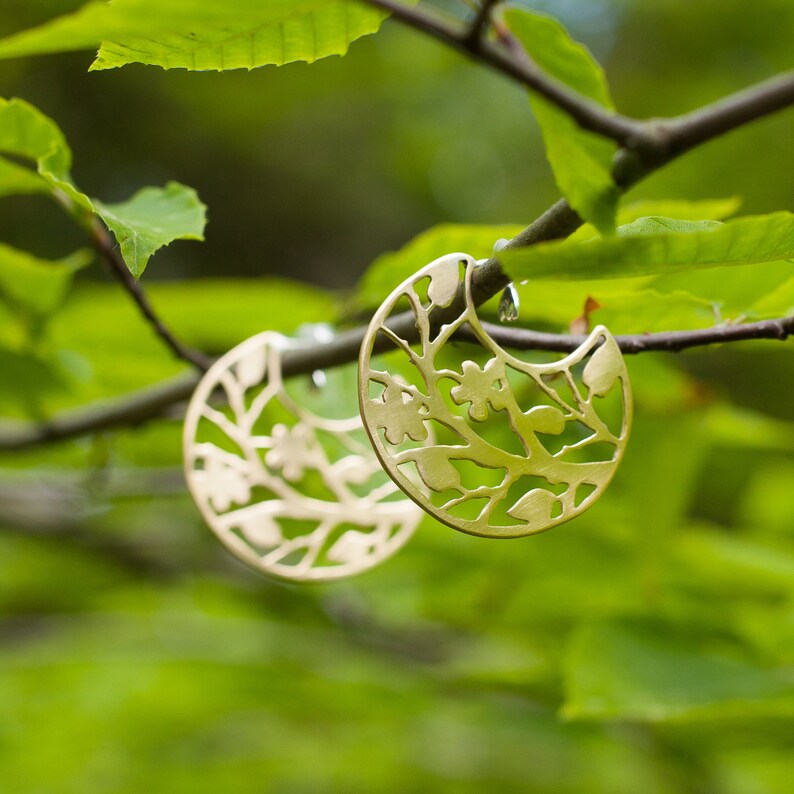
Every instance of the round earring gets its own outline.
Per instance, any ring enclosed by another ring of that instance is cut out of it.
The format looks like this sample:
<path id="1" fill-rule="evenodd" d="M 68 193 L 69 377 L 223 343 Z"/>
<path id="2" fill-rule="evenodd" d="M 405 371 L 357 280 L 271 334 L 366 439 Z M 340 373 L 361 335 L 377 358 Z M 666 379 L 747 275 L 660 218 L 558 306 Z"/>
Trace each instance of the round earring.
<path id="1" fill-rule="evenodd" d="M 423 514 L 384 474 L 364 434 L 360 416 L 340 416 L 339 386 L 330 374 L 328 382 L 318 373 L 297 383 L 288 393 L 281 376 L 281 352 L 289 343 L 279 334 L 266 331 L 243 342 L 213 364 L 198 385 L 188 407 L 184 428 L 184 462 L 188 487 L 205 521 L 231 552 L 256 569 L 281 579 L 295 581 L 325 581 L 363 572 L 390 556 L 409 539 Z"/>
<path id="2" fill-rule="evenodd" d="M 631 425 L 632 399 L 625 363 L 617 343 L 605 327 L 597 326 L 579 348 L 560 360 L 533 364 L 502 349 L 478 317 L 471 293 L 471 281 L 477 262 L 465 254 L 452 254 L 433 261 L 397 287 L 375 313 L 363 340 L 359 365 L 359 401 L 365 428 L 383 468 L 408 496 L 441 522 L 466 533 L 487 537 L 518 537 L 541 532 L 581 514 L 597 500 L 611 480 L 624 452 Z M 475 343 L 468 358 L 461 361 L 456 335 Z M 409 319 L 389 320 L 404 311 Z"/>

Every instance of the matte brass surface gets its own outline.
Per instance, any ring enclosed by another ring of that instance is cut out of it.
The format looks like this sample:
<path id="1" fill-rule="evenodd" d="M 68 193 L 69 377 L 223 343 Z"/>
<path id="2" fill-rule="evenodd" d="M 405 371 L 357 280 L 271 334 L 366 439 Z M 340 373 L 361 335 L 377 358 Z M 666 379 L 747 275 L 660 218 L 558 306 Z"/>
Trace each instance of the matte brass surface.
<path id="1" fill-rule="evenodd" d="M 434 261 L 396 288 L 373 317 L 363 341 L 359 365 L 359 395 L 362 420 L 379 459 L 390 477 L 420 506 L 440 521 L 462 532 L 485 537 L 518 537 L 544 531 L 579 515 L 598 499 L 613 476 L 622 457 L 631 428 L 632 400 L 626 367 L 616 342 L 605 327 L 597 326 L 578 350 L 553 363 L 529 363 L 506 352 L 484 331 L 471 298 L 471 276 L 477 263 L 465 254 L 453 254 Z M 404 310 L 407 303 L 415 315 L 420 342 L 411 344 L 387 327 L 389 315 Z M 454 351 L 468 349 L 449 342 L 456 330 L 467 323 L 482 347 L 458 364 Z M 466 305 L 454 320 L 435 329 L 429 312 L 453 307 L 463 279 Z M 389 349 L 380 366 L 372 359 L 375 344 Z M 443 366 L 452 357 L 455 366 Z M 610 413 L 612 426 L 603 418 Z"/>

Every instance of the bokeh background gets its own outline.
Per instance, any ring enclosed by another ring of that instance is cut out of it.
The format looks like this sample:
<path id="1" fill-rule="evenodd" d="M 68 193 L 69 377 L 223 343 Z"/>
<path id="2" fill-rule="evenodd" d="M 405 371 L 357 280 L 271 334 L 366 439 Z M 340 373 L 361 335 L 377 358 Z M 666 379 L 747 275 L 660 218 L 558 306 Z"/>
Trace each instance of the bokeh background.
<path id="1" fill-rule="evenodd" d="M 203 527 L 181 480 L 178 417 L 0 457 L 0 788 L 8 792 L 469 791 L 783 794 L 794 780 L 794 360 L 790 343 L 768 342 L 675 356 L 649 355 L 628 362 L 638 398 L 634 437 L 616 482 L 594 510 L 551 534 L 498 543 L 460 535 L 427 520 L 409 546 L 387 564 L 348 583 L 304 588 L 267 581 L 232 560 Z M 267 327 L 290 332 L 301 322 L 348 319 L 354 285 L 375 258 L 438 222 L 526 224 L 558 197 L 524 93 L 514 85 L 392 22 L 339 59 L 226 74 L 171 72 L 139 66 L 88 74 L 91 52 L 0 62 L 0 96 L 22 96 L 59 122 L 75 153 L 75 181 L 89 194 L 116 202 L 143 186 L 175 179 L 196 188 L 210 210 L 206 243 L 176 243 L 153 259 L 143 279 L 163 317 L 186 340 L 214 354 Z M 550 0 L 524 4 L 554 14 L 601 59 L 620 111 L 640 117 L 681 113 L 790 67 L 794 6 L 789 1 Z M 50 367 L 0 349 L 0 406 L 3 416 L 36 418 L 159 382 L 181 371 L 98 264 L 86 270 L 39 344 Z M 793 209 L 792 111 L 753 124 L 684 157 L 633 190 L 627 200 L 741 198 L 743 214 Z M 0 240 L 49 258 L 62 256 L 86 242 L 55 207 L 40 197 L 14 197 L 0 202 Z M 785 272 L 761 290 L 756 273 L 741 268 L 675 285 L 712 300 L 728 320 L 753 315 L 752 306 L 776 290 L 794 307 L 792 283 Z M 75 0 L 3 0 L 0 36 L 79 6 Z M 673 329 L 690 316 L 650 296 L 643 312 L 613 310 L 613 332 L 643 332 L 648 316 Z M 562 318 L 538 306 L 541 321 L 563 330 Z M 532 291 L 528 291 L 521 320 L 533 323 Z"/>

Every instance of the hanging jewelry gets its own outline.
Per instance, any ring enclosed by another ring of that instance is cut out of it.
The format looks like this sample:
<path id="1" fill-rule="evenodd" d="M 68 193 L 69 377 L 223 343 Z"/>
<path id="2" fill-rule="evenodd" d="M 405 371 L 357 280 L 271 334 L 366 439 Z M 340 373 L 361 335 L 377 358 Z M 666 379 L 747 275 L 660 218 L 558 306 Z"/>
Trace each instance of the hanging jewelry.
<path id="1" fill-rule="evenodd" d="M 396 552 L 411 536 L 423 513 L 385 476 L 365 436 L 360 417 L 324 418 L 299 404 L 286 389 L 281 376 L 281 352 L 288 340 L 275 332 L 264 332 L 243 342 L 219 359 L 202 378 L 189 404 L 184 425 L 184 463 L 189 489 L 206 522 L 231 552 L 254 568 L 276 577 L 294 581 L 319 581 L 341 578 L 367 570 Z M 329 388 L 316 372 L 303 382 L 303 403 Z M 324 403 L 339 414 L 339 394 L 332 393 Z"/>
<path id="2" fill-rule="evenodd" d="M 598 325 L 579 348 L 562 359 L 548 363 L 530 363 L 504 350 L 480 322 L 471 293 L 471 278 L 477 263 L 465 254 L 453 254 L 438 259 L 398 286 L 375 313 L 362 344 L 359 368 L 359 398 L 364 427 L 387 474 L 420 506 L 440 521 L 463 532 L 486 537 L 517 537 L 541 532 L 581 514 L 597 500 L 611 480 L 624 452 L 631 425 L 632 399 L 625 363 L 617 344 L 607 328 Z M 455 335 L 460 330 L 477 341 L 468 358 L 461 361 Z M 406 310 L 413 315 L 413 322 L 391 322 L 391 317 Z M 437 312 L 445 312 L 443 325 L 432 321 Z"/>

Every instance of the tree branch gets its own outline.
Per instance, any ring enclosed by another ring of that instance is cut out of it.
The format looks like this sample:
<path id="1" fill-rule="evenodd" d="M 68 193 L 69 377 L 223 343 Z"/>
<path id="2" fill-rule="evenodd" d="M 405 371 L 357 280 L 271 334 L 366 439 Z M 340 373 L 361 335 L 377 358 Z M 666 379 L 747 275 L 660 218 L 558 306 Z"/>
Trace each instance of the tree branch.
<path id="1" fill-rule="evenodd" d="M 469 49 L 477 49 L 490 23 L 492 13 L 495 6 L 502 0 L 481 0 L 481 5 L 469 29 L 466 34 L 467 45 Z"/>
<path id="2" fill-rule="evenodd" d="M 704 107 L 683 115 L 659 122 L 657 129 L 661 132 L 662 140 L 658 145 L 667 149 L 666 154 L 668 158 L 674 157 L 699 145 L 745 124 L 794 105 L 794 71 L 787 71 Z"/>
<path id="3" fill-rule="evenodd" d="M 6 422 L 0 425 L 0 450 L 12 451 L 32 447 L 51 442 L 70 439 L 120 426 L 132 426 L 162 415 L 170 408 L 188 398 L 198 382 L 199 374 L 191 373 L 186 375 L 122 397 L 58 415 L 42 424 Z"/>
<path id="4" fill-rule="evenodd" d="M 45 424 L 9 423 L 0 426 L 0 451 L 14 451 L 56 441 L 66 440 L 116 427 L 137 425 L 166 414 L 168 410 L 187 400 L 196 386 L 199 375 L 192 373 L 128 396 L 55 417 Z M 744 324 L 717 326 L 705 329 L 616 336 L 616 342 L 624 354 L 638 354 L 648 352 L 677 352 L 698 347 L 752 340 L 785 340 L 794 334 L 794 316 Z M 361 342 L 361 330 L 355 329 L 339 335 L 330 342 L 304 349 L 291 349 L 283 352 L 282 371 L 286 378 L 357 361 Z M 566 353 L 574 350 L 585 341 L 586 336 L 553 334 L 487 323 L 482 325 L 500 345 L 519 350 L 537 350 Z M 474 333 L 464 327 L 452 337 L 457 341 L 476 341 Z"/>
<path id="5" fill-rule="evenodd" d="M 480 44 L 475 56 L 518 79 L 565 109 L 581 126 L 615 138 L 606 128 L 615 123 L 635 131 L 639 124 L 644 132 L 631 140 L 635 150 L 622 149 L 616 157 L 613 174 L 622 191 L 687 150 L 752 121 L 794 104 L 794 72 L 786 73 L 680 117 L 640 122 L 607 114 L 601 107 L 585 101 L 538 73 L 526 73 L 505 54 Z M 0 427 L 0 450 L 16 450 L 120 426 L 133 425 L 164 414 L 168 409 L 190 397 L 199 375 L 192 374 L 114 401 L 59 416 L 42 425 L 22 423 Z M 784 340 L 794 333 L 794 316 L 740 325 L 728 325 L 705 329 L 615 337 L 622 351 L 628 354 L 655 351 L 679 351 L 694 347 L 756 339 Z M 362 327 L 341 334 L 329 343 L 284 352 L 282 372 L 287 377 L 356 361 L 366 328 Z M 185 348 L 162 326 L 141 290 L 119 258 L 106 231 L 101 226 L 95 244 L 133 296 L 141 311 L 172 350 L 180 357 L 202 370 L 208 365 L 203 356 Z M 508 244 L 512 248 L 568 236 L 583 223 L 567 202 L 560 199 Z M 489 331 L 500 344 L 518 349 L 568 352 L 576 348 L 585 337 L 542 333 L 529 330 L 488 325 Z M 472 55 L 459 30 L 419 10 L 402 7 L 390 0 L 363 0 L 391 12 L 398 19 Z M 494 257 L 476 269 L 472 283 L 473 296 L 478 306 L 495 295 L 510 281 Z M 388 325 L 408 340 L 416 329 L 412 313 L 393 316 Z M 461 330 L 455 338 L 466 340 L 466 332 Z"/>
<path id="6" fill-rule="evenodd" d="M 201 352 L 186 345 L 176 338 L 156 313 L 143 289 L 127 267 L 107 230 L 98 219 L 92 217 L 89 228 L 92 242 L 95 248 L 109 267 L 112 274 L 130 295 L 144 318 L 151 326 L 157 335 L 178 358 L 187 362 L 200 371 L 206 371 L 211 364 L 211 360 Z"/>

